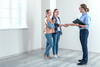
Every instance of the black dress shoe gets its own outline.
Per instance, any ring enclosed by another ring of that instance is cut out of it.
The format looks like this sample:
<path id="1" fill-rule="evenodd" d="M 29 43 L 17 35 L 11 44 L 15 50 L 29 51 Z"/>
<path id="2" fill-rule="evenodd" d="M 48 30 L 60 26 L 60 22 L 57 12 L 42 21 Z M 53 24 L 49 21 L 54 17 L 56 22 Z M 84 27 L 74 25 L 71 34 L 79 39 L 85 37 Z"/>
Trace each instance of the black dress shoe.
<path id="1" fill-rule="evenodd" d="M 84 62 L 81 62 L 76 65 L 86 65 L 88 63 Z"/>
<path id="2" fill-rule="evenodd" d="M 82 62 L 84 60 L 79 60 L 77 61 Z"/>

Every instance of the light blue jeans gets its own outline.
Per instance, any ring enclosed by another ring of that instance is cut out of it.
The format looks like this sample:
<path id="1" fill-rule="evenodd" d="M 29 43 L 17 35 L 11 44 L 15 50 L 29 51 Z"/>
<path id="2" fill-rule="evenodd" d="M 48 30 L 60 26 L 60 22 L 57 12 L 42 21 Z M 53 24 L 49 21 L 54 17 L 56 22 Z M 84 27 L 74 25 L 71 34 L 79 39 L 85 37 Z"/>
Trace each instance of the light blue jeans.
<path id="1" fill-rule="evenodd" d="M 46 40 L 47 38 L 46 46 L 45 55 L 48 56 L 49 56 L 50 49 L 53 47 L 53 40 L 52 33 L 48 34 L 45 34 Z"/>

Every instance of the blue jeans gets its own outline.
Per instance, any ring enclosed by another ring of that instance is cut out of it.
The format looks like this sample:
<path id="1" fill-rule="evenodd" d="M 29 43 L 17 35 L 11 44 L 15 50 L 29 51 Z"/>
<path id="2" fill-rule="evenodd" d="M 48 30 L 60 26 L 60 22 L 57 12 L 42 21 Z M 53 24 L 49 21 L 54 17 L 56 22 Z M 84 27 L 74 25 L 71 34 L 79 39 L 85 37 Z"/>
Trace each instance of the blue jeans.
<path id="1" fill-rule="evenodd" d="M 60 32 L 53 33 L 53 36 L 52 34 L 54 42 L 53 51 L 53 55 L 58 55 L 58 51 L 59 47 L 58 46 L 60 38 L 61 32 L 59 31 Z"/>
<path id="2" fill-rule="evenodd" d="M 49 34 L 45 34 L 46 40 L 47 38 L 46 46 L 45 55 L 48 56 L 49 56 L 49 52 L 50 50 L 53 46 L 53 38 L 51 33 Z"/>
<path id="3" fill-rule="evenodd" d="M 84 62 L 86 62 L 87 64 L 88 60 L 88 49 L 87 44 L 89 32 L 87 29 L 84 29 L 80 30 L 80 40 L 82 48 L 83 54 L 83 58 Z"/>

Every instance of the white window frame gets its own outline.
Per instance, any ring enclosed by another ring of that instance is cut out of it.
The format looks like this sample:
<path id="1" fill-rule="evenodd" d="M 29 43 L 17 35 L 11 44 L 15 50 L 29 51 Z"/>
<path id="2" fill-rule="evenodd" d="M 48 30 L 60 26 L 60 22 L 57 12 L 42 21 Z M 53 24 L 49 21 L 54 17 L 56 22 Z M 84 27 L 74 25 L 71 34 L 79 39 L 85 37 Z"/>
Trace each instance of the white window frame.
<path id="1" fill-rule="evenodd" d="M 7 24 L 4 24 L 2 25 L 3 22 L 0 23 L 1 25 L 0 25 L 0 31 L 1 29 L 22 29 L 22 28 L 27 28 L 27 0 L 9 0 L 9 7 L 8 10 L 9 10 L 9 18 L 7 18 L 8 19 L 10 20 L 7 22 L 8 23 L 8 25 Z M 13 17 L 14 14 L 13 14 L 14 11 L 19 14 L 17 14 L 17 18 L 15 18 Z M 13 8 L 13 2 L 16 1 L 17 3 L 16 3 L 16 8 Z M 0 19 L 2 19 L 2 17 Z M 6 17 L 5 20 L 6 20 Z M 3 8 L 1 10 L 2 10 Z M 1 1 L 2 2 L 2 1 Z M 18 2 L 17 1 L 18 1 Z M 2 7 L 2 6 L 1 7 Z M 16 10 L 17 10 L 17 11 Z M 14 22 L 15 21 L 15 22 Z"/>

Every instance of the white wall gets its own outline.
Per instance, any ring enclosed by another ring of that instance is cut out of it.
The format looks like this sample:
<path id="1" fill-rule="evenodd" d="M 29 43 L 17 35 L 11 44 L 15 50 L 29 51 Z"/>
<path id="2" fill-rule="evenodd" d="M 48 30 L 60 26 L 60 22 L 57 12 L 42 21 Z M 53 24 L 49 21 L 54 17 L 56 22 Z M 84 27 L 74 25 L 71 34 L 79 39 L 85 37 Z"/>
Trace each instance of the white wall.
<path id="1" fill-rule="evenodd" d="M 5 30 L 3 31 L 4 30 L 0 31 L 0 57 L 2 57 L 10 55 L 19 53 L 23 51 L 24 50 L 23 39 L 22 41 L 23 37 L 22 39 L 23 34 L 22 30 Z"/>
<path id="2" fill-rule="evenodd" d="M 42 31 L 41 28 L 42 26 L 41 25 L 42 21 L 41 23 L 41 0 L 29 0 L 28 13 L 28 18 L 29 32 L 29 37 L 32 43 L 29 43 L 33 45 L 33 49 L 40 49 L 41 47 L 41 39 L 42 41 L 41 36 Z M 28 36 L 28 35 L 27 34 L 27 36 Z"/>
<path id="3" fill-rule="evenodd" d="M 41 36 L 41 0 L 28 0 L 28 7 L 27 11 L 28 9 L 27 16 L 28 20 L 27 18 L 28 27 L 30 28 L 26 29 L 22 29 L 10 30 L 0 30 L 0 55 L 1 59 L 3 57 L 12 55 L 21 53 L 26 51 L 30 51 L 36 49 L 40 49 L 41 47 L 41 39 L 42 41 Z"/>
<path id="4" fill-rule="evenodd" d="M 50 7 L 51 11 L 55 11 L 54 10 L 56 7 L 56 0 L 50 0 Z"/>
<path id="5" fill-rule="evenodd" d="M 99 40 L 100 42 L 100 36 L 99 38 L 100 34 L 100 30 L 99 29 L 100 25 L 99 27 L 100 23 L 100 14 L 99 16 L 100 10 L 98 9 L 98 5 L 99 7 L 100 5 L 98 0 L 93 1 L 95 0 L 76 0 L 78 1 L 74 0 L 57 0 L 57 7 L 60 11 L 60 15 L 62 20 L 62 23 L 71 23 L 71 21 L 72 21 L 76 18 L 81 16 L 78 9 L 81 3 L 85 3 L 88 4 L 89 8 L 90 6 L 90 15 L 92 19 L 92 21 L 90 25 L 90 30 L 89 41 L 88 45 L 89 49 L 89 51 L 95 52 L 99 52 L 100 54 L 100 44 Z M 61 48 L 70 49 L 77 50 L 81 50 L 81 48 L 79 38 L 79 29 L 76 27 L 69 27 L 67 28 L 63 28 L 63 34 L 61 39 L 60 46 Z"/>

